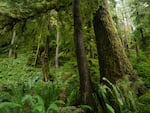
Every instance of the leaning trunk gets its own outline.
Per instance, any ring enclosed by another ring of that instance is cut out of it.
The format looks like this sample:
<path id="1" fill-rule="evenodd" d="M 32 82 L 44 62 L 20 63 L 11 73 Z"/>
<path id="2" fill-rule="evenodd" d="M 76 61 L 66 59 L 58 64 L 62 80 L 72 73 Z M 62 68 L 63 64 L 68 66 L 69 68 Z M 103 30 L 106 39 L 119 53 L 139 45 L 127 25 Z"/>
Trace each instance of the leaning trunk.
<path id="1" fill-rule="evenodd" d="M 92 96 L 92 86 L 90 77 L 88 73 L 88 70 L 86 60 L 85 50 L 83 40 L 83 39 L 82 22 L 80 14 L 80 0 L 74 0 L 73 4 L 73 8 L 74 24 L 74 37 L 76 52 L 78 68 L 79 72 L 80 80 L 80 92 L 81 96 L 80 101 L 81 99 L 81 104 L 85 105 L 86 104 L 92 106 L 93 106 L 94 100 Z"/>
<path id="2" fill-rule="evenodd" d="M 135 74 L 131 65 L 126 55 L 122 45 L 116 29 L 114 25 L 113 26 L 113 21 L 108 10 L 107 2 L 106 0 L 102 0 L 102 4 L 97 11 L 94 16 L 94 21 L 93 21 L 97 47 L 100 69 L 101 81 L 102 79 L 102 77 L 106 77 L 108 79 L 112 82 L 116 82 L 117 80 L 121 78 L 125 75 L 129 75 L 130 77 L 130 79 L 135 80 Z"/>
<path id="3" fill-rule="evenodd" d="M 49 53 L 49 37 L 46 38 L 45 48 L 41 55 L 42 65 L 42 75 L 43 81 L 48 82 L 50 80 L 49 75 L 49 57 L 48 59 Z"/>

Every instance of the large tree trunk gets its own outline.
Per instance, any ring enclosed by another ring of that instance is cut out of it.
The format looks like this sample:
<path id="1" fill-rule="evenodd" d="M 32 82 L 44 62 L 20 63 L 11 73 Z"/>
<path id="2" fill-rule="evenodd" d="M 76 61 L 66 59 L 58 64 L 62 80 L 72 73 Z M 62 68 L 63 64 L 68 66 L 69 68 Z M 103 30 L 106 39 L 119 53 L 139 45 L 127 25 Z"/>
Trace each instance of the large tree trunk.
<path id="1" fill-rule="evenodd" d="M 94 26 L 94 30 L 96 38 L 96 42 L 97 46 L 98 54 L 100 69 L 101 79 L 102 81 L 102 77 L 104 77 L 108 78 L 111 82 L 115 82 L 119 79 L 123 77 L 125 75 L 129 75 L 130 77 L 130 79 L 135 80 L 135 73 L 127 57 L 123 48 L 119 37 L 116 29 L 114 25 L 113 26 L 113 21 L 108 10 L 107 2 L 106 0 L 102 0 L 102 4 L 97 11 L 94 16 L 94 20 L 93 22 Z"/>
<path id="2" fill-rule="evenodd" d="M 81 104 L 86 104 L 92 106 L 93 106 L 94 100 L 92 94 L 92 88 L 91 79 L 89 75 L 87 66 L 86 59 L 84 44 L 83 39 L 82 22 L 80 14 L 80 0 L 74 0 L 73 3 L 73 8 L 74 24 L 74 37 L 76 52 L 78 68 L 79 72 L 80 80 L 80 86 Z"/>

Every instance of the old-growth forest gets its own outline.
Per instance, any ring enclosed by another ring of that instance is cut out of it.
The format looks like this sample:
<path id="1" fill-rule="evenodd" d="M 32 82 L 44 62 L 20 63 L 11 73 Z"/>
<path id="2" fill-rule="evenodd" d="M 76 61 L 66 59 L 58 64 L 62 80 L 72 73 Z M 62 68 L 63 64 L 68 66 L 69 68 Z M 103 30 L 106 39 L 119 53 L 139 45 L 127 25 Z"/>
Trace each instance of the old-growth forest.
<path id="1" fill-rule="evenodd" d="M 0 113 L 150 113 L 150 31 L 150 0 L 0 0 Z"/>

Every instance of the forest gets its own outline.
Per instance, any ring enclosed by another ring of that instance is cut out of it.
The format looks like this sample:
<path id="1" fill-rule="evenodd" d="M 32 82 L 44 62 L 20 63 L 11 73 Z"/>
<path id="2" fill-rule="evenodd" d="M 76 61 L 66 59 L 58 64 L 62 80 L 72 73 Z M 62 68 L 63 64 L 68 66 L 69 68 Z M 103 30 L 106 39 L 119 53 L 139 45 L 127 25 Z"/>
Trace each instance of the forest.
<path id="1" fill-rule="evenodd" d="M 150 113 L 150 30 L 150 0 L 0 0 L 0 113 Z"/>

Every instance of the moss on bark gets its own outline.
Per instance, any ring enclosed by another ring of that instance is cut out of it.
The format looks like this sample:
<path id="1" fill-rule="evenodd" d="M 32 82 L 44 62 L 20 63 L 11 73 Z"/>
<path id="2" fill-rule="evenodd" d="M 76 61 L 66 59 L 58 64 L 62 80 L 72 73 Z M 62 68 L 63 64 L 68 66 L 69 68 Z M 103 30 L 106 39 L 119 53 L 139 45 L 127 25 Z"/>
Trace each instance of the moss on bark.
<path id="1" fill-rule="evenodd" d="M 94 26 L 94 30 L 96 38 L 96 42 L 97 46 L 99 61 L 101 78 L 104 77 L 108 78 L 111 82 L 115 82 L 116 81 L 120 78 L 125 75 L 130 75 L 130 77 L 133 81 L 136 78 L 135 73 L 126 55 L 122 45 L 116 29 L 113 23 L 113 21 L 109 12 L 108 9 L 106 0 L 102 0 L 102 4 L 97 11 L 94 16 L 94 20 L 93 22 Z"/>

